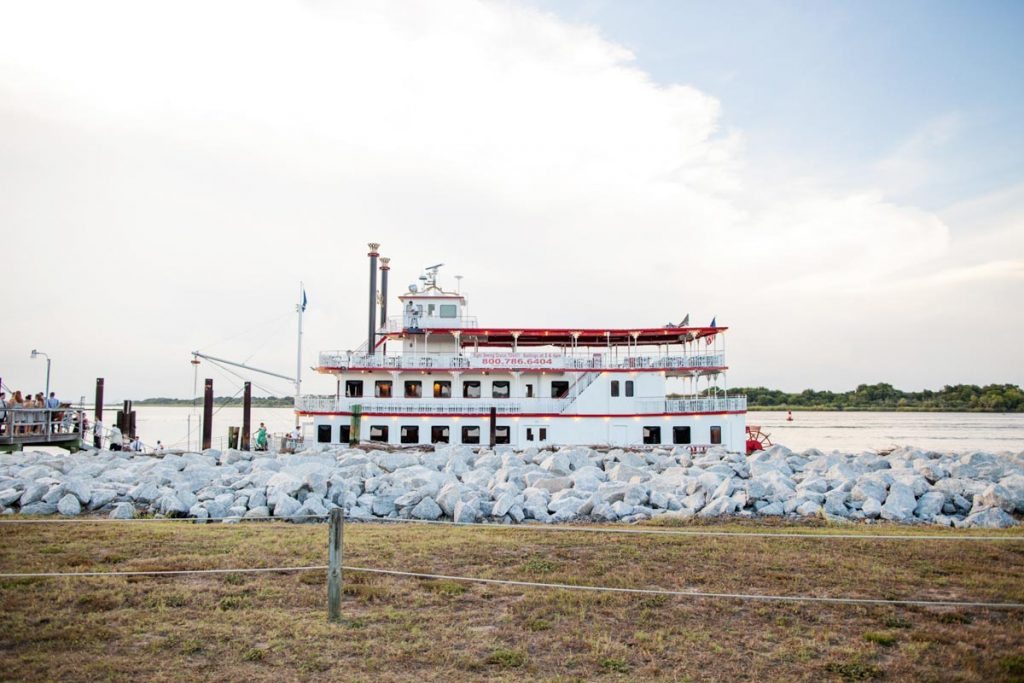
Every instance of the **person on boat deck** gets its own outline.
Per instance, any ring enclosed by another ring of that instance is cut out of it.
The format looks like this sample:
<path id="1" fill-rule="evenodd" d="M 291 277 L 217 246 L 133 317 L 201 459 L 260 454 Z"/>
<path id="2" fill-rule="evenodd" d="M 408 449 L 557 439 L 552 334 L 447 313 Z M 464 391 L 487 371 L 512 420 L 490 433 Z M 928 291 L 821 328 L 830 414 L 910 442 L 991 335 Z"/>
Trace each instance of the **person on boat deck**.
<path id="1" fill-rule="evenodd" d="M 133 452 L 139 453 L 143 451 L 144 447 L 141 441 L 140 437 L 136 436 L 131 442 L 128 448 Z"/>
<path id="2" fill-rule="evenodd" d="M 267 430 L 265 424 L 261 422 L 256 434 L 256 450 L 264 451 L 267 450 Z"/>
<path id="3" fill-rule="evenodd" d="M 110 428 L 110 445 L 109 450 L 114 451 L 123 451 L 123 436 L 121 430 L 115 425 Z"/>
<path id="4" fill-rule="evenodd" d="M 24 407 L 24 401 L 21 390 L 16 390 L 13 394 L 7 406 L 12 409 L 9 415 L 10 427 L 11 434 L 22 434 L 24 415 L 18 411 Z"/>

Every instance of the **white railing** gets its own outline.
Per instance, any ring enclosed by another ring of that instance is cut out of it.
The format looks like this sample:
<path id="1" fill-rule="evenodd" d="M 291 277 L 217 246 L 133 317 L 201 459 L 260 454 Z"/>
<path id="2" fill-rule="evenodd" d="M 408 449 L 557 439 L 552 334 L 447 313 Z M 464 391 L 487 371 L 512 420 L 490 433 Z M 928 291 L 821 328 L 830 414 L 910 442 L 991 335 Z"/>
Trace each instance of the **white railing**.
<path id="1" fill-rule="evenodd" d="M 319 354 L 319 367 L 329 369 L 347 369 L 351 368 L 391 370 L 422 369 L 453 370 L 515 370 L 519 371 L 542 370 L 566 370 L 695 369 L 724 367 L 724 355 L 718 354 L 679 356 L 633 356 L 626 358 L 617 358 L 609 354 L 574 355 L 536 353 L 480 354 L 405 354 L 389 356 L 343 351 L 324 351 Z"/>
<path id="2" fill-rule="evenodd" d="M 301 412 L 352 412 L 354 406 L 359 405 L 363 413 L 404 414 L 487 414 L 493 405 L 499 414 L 562 414 L 572 403 L 573 398 L 555 399 L 409 399 L 372 399 L 364 401 L 358 398 L 307 395 L 299 397 L 296 403 L 296 409 Z M 625 414 L 704 413 L 742 411 L 746 409 L 746 397 L 666 400 L 637 400 Z"/>
<path id="3" fill-rule="evenodd" d="M 673 399 L 662 401 L 647 401 L 641 402 L 643 412 L 696 413 L 725 412 L 746 411 L 746 397 L 740 397 L 717 398 Z"/>
<path id="4" fill-rule="evenodd" d="M 421 316 L 417 319 L 414 327 L 412 319 L 407 316 L 394 316 L 388 318 L 386 324 L 382 326 L 381 331 L 390 332 L 400 332 L 406 330 L 428 330 L 438 328 L 446 329 L 453 328 L 478 328 L 478 320 L 476 316 L 463 316 L 452 318 L 428 317 Z"/>

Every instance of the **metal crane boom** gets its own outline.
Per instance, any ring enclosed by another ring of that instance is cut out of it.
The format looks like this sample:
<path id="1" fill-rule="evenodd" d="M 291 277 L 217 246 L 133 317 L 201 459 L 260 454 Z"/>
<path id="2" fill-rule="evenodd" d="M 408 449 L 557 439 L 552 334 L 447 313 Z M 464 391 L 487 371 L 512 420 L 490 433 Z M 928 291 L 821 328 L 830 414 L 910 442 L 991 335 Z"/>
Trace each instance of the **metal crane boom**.
<path id="1" fill-rule="evenodd" d="M 200 358 L 241 368 L 251 371 L 286 380 L 295 384 L 296 378 L 269 371 L 253 367 L 245 364 L 207 355 L 197 351 L 193 351 L 191 355 L 196 358 Z"/>

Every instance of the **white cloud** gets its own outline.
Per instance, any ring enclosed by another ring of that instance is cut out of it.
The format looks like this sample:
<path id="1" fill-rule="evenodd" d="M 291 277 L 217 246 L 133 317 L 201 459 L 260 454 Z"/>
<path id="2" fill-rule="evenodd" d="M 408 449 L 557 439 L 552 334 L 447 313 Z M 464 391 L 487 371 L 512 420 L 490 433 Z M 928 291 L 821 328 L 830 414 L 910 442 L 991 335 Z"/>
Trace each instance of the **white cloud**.
<path id="1" fill-rule="evenodd" d="M 763 329 L 806 329 L 807 342 L 827 359 L 838 344 L 852 357 L 863 351 L 838 317 L 826 330 L 810 326 L 840 297 L 923 273 L 957 249 L 946 223 L 928 212 L 894 203 L 876 188 L 834 188 L 796 177 L 753 183 L 746 167 L 743 131 L 721 130 L 719 100 L 686 84 L 658 85 L 634 65 L 631 53 L 588 28 L 510 4 L 461 0 L 442 3 L 11 3 L 0 26 L 0 210 L 13 282 L 32 283 L 32 296 L 12 302 L 12 322 L 0 346 L 10 376 L 26 382 L 39 373 L 23 356 L 31 346 L 57 347 L 67 382 L 85 390 L 97 374 L 124 394 L 187 393 L 192 387 L 186 351 L 291 309 L 296 281 L 305 278 L 311 297 L 307 350 L 358 346 L 365 326 L 365 241 L 379 239 L 394 262 L 397 287 L 427 262 L 444 261 L 463 276 L 478 316 L 494 324 L 659 324 L 691 311 L 697 320 L 717 314 L 736 329 L 737 381 L 785 382 L 809 363 L 804 349 L 767 349 L 760 340 Z M 264 367 L 291 368 L 286 334 L 255 357 Z M 892 363 L 891 380 L 944 382 L 929 368 Z M 900 314 L 864 297 L 852 303 L 860 319 Z M 817 386 L 859 381 L 843 367 L 807 379 Z M 242 337 L 238 353 L 247 354 L 266 340 Z M 801 305 L 779 306 L 780 296 L 794 296 Z M 990 374 L 1006 359 L 996 353 Z"/>

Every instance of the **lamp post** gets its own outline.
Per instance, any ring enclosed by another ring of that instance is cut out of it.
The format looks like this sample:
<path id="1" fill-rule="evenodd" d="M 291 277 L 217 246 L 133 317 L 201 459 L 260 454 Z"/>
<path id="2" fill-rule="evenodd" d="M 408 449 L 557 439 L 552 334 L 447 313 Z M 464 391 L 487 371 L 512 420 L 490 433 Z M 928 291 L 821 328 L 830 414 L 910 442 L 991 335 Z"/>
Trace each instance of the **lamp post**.
<path id="1" fill-rule="evenodd" d="M 46 353 L 33 349 L 31 352 L 31 358 L 34 359 L 40 356 L 44 356 L 46 359 L 47 368 L 46 375 L 46 385 L 44 397 L 44 401 L 48 400 L 49 396 L 51 359 Z"/>

